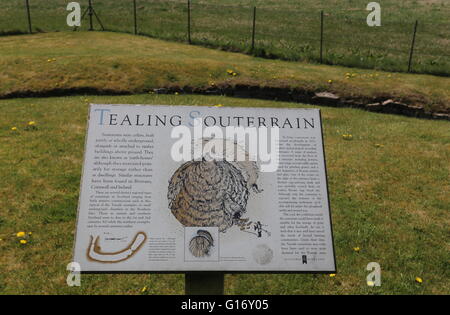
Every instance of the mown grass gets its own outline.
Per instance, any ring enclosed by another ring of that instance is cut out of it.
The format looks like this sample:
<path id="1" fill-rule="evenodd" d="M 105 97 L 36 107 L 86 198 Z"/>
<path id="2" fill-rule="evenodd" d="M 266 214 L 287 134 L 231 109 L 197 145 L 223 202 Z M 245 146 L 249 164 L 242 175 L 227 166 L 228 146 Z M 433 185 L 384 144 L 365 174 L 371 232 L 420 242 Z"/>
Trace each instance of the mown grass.
<path id="1" fill-rule="evenodd" d="M 450 12 L 450 3 L 445 0 L 385 0 L 381 2 L 382 12 L 382 27 L 369 27 L 366 22 L 368 0 L 306 0 L 302 1 L 286 0 L 193 0 L 191 5 L 192 43 L 251 53 L 265 57 L 318 62 L 320 42 L 320 11 L 325 10 L 324 31 L 324 63 L 392 71 L 407 71 L 414 21 L 419 19 L 419 25 L 414 56 L 413 71 L 420 73 L 429 73 L 449 76 L 450 72 L 450 57 L 449 53 L 450 25 L 448 19 Z M 162 1 L 158 0 L 138 0 L 137 15 L 139 33 L 158 38 L 180 41 L 187 41 L 187 1 L 181 0 Z M 33 30 L 37 32 L 62 31 L 71 31 L 66 22 L 66 1 L 62 0 L 30 0 Z M 121 32 L 134 32 L 132 1 L 94 0 L 94 6 L 106 29 Z M 27 32 L 27 22 L 23 0 L 0 0 L 0 33 Z M 253 6 L 257 6 L 256 49 L 250 52 L 251 41 Z M 89 24 L 86 18 L 82 24 L 81 30 L 87 30 Z M 81 1 L 84 11 L 88 1 Z M 95 28 L 100 29 L 97 22 Z"/>
<path id="2" fill-rule="evenodd" d="M 338 272 L 334 279 L 326 275 L 226 275 L 226 294 L 446 294 L 450 294 L 449 253 L 450 160 L 450 123 L 445 121 L 432 121 L 340 108 L 322 108 L 324 133 Z M 35 98 L 0 100 L 0 172 L 2 179 L 0 192 L 0 293 L 77 294 L 141 294 L 142 287 L 147 286 L 150 294 L 184 293 L 183 275 L 83 275 L 81 288 L 71 288 L 66 285 L 66 266 L 71 260 L 85 133 L 88 103 L 114 103 L 212 105 L 219 103 L 228 106 L 312 107 L 299 104 L 211 96 L 142 94 L 131 96 L 78 96 L 54 98 Z M 382 270 L 382 287 L 369 288 L 366 284 L 366 265 L 373 261 L 380 263 Z M 15 235 L 19 231 L 32 232 L 27 245 L 21 245 Z M 344 140 L 341 134 L 353 134 L 353 141 Z M 27 129 L 28 121 L 35 121 L 36 129 Z M 424 280 L 421 284 L 414 281 L 417 276 Z M 359 252 L 354 251 L 353 247 L 361 247 Z"/>
<path id="3" fill-rule="evenodd" d="M 356 98 L 369 103 L 378 100 L 392 98 L 414 105 L 421 105 L 429 112 L 448 112 L 450 108 L 450 78 L 422 75 L 405 74 L 294 62 L 270 60 L 183 44 L 167 42 L 150 38 L 109 32 L 74 32 L 70 33 L 54 33 L 0 37 L 0 97 L 17 94 L 58 92 L 84 88 L 119 93 L 140 93 L 161 87 L 172 87 L 177 88 L 188 87 L 204 89 L 220 86 L 234 86 L 239 84 L 266 87 L 279 87 L 304 90 L 309 92 L 322 91 L 333 92 L 344 98 Z M 226 70 L 232 70 L 236 75 L 230 75 Z"/>

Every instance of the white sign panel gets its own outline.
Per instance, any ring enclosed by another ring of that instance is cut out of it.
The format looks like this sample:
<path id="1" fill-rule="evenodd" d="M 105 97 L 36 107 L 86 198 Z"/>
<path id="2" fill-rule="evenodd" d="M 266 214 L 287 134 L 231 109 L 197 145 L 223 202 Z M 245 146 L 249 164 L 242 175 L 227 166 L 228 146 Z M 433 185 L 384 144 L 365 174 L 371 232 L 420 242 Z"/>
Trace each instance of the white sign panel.
<path id="1" fill-rule="evenodd" d="M 173 272 L 196 271 L 255 272 L 335 272 L 335 264 L 322 137 L 320 111 L 315 109 L 249 108 L 192 106 L 131 105 L 91 105 L 90 110 L 79 204 L 74 259 L 81 267 L 81 272 Z"/>

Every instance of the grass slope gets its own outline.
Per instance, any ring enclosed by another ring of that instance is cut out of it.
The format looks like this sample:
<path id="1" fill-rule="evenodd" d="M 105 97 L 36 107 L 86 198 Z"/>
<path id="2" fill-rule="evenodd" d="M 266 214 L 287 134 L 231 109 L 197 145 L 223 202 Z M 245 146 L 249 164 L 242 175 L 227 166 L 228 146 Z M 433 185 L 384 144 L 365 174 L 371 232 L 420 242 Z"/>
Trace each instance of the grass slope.
<path id="1" fill-rule="evenodd" d="M 380 2 L 382 11 L 381 21 L 383 27 L 368 27 L 366 21 L 367 14 L 366 8 L 368 0 L 219 0 L 192 0 L 192 42 L 202 45 L 211 45 L 228 49 L 250 52 L 252 23 L 252 6 L 257 5 L 256 34 L 256 54 L 262 56 L 274 56 L 292 60 L 319 61 L 320 10 L 325 10 L 324 31 L 324 61 L 331 64 L 399 71 L 406 71 L 407 67 L 414 22 L 418 18 L 419 24 L 413 67 L 413 71 L 447 75 L 450 75 L 449 41 L 450 31 L 448 17 L 450 13 L 450 3 L 446 0 L 384 0 Z M 187 41 L 187 9 L 185 0 L 168 1 L 154 0 L 137 0 L 138 29 L 140 33 L 158 38 L 182 41 Z M 37 32 L 71 31 L 66 22 L 66 0 L 34 0 L 30 1 L 33 30 Z M 133 32 L 133 14 L 132 1 L 94 0 L 94 5 L 106 29 L 123 32 Z M 16 31 L 27 32 L 27 24 L 24 4 L 23 0 L 0 0 L 0 32 Z M 82 29 L 87 30 L 89 24 L 86 18 L 82 24 Z M 84 10 L 88 1 L 81 1 Z"/>
<path id="2" fill-rule="evenodd" d="M 424 120 L 367 112 L 354 109 L 324 108 L 322 112 L 337 260 L 339 274 L 334 278 L 324 275 L 227 275 L 225 293 L 230 294 L 308 294 L 312 293 L 335 294 L 367 293 L 420 294 L 450 294 L 449 254 L 448 237 L 450 195 L 449 176 L 450 145 L 449 122 Z M 183 275 L 83 275 L 81 288 L 71 288 L 66 285 L 66 266 L 71 260 L 88 103 L 193 104 L 203 105 L 246 106 L 307 107 L 300 104 L 189 95 L 145 95 L 130 96 L 104 96 L 16 99 L 0 100 L 0 172 L 2 179 L 0 190 L 0 293 L 141 294 L 142 287 L 147 286 L 150 294 L 183 293 Z M 380 262 L 382 270 L 382 287 L 369 288 L 366 284 L 366 265 L 371 261 Z M 15 235 L 19 231 L 32 232 L 28 245 L 21 245 Z M 37 129 L 26 131 L 28 121 L 35 121 Z M 57 55 L 57 62 L 65 62 L 70 70 L 68 59 Z M 344 140 L 341 134 L 353 134 L 353 141 Z M 46 66 L 47 50 L 44 51 L 42 64 Z M 416 276 L 424 279 L 422 284 L 415 282 Z M 100 56 L 98 62 L 104 62 L 109 58 Z M 198 55 L 199 67 L 204 57 Z M 359 252 L 354 251 L 353 247 L 361 247 Z M 172 54 L 168 48 L 167 59 Z"/>
<path id="3" fill-rule="evenodd" d="M 44 92 L 82 88 L 90 88 L 115 92 L 140 93 L 159 87 L 182 87 L 187 86 L 204 89 L 222 85 L 246 84 L 267 87 L 280 87 L 299 88 L 309 91 L 332 91 L 343 97 L 356 97 L 371 102 L 375 98 L 382 99 L 393 98 L 415 105 L 423 105 L 426 110 L 434 112 L 450 112 L 450 78 L 420 75 L 380 72 L 334 66 L 316 65 L 304 63 L 262 59 L 236 53 L 231 53 L 188 45 L 117 33 L 99 32 L 71 33 L 54 33 L 0 37 L 0 97 L 15 93 Z M 226 70 L 233 70 L 237 75 L 230 75 Z"/>

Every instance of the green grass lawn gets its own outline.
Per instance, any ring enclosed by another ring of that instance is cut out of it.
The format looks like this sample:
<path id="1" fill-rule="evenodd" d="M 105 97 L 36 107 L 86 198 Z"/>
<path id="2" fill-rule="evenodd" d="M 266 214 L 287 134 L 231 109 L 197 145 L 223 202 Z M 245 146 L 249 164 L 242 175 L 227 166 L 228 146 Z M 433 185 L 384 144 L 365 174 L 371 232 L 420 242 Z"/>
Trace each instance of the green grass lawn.
<path id="1" fill-rule="evenodd" d="M 449 237 L 450 173 L 450 123 L 446 121 L 435 121 L 372 113 L 348 108 L 322 108 L 324 134 L 338 273 L 333 279 L 327 275 L 226 275 L 226 294 L 310 294 L 315 293 L 334 294 L 450 294 Z M 132 96 L 78 96 L 54 98 L 33 98 L 0 100 L 0 172 L 2 179 L 0 189 L 0 293 L 72 294 L 141 294 L 142 287 L 147 286 L 150 294 L 183 293 L 184 285 L 183 275 L 83 275 L 81 288 L 70 288 L 65 283 L 67 275 L 66 266 L 71 260 L 83 153 L 88 103 L 118 103 L 206 105 L 280 107 L 311 107 L 300 104 L 218 97 L 144 94 Z M 382 270 L 382 287 L 369 288 L 366 284 L 366 265 L 372 261 L 380 263 Z M 20 244 L 15 234 L 20 231 L 32 232 L 27 245 Z M 353 141 L 344 140 L 341 134 L 353 134 Z M 34 121 L 36 129 L 27 128 L 28 121 Z M 417 276 L 424 280 L 421 284 L 414 281 Z M 359 252 L 354 251 L 353 247 L 361 247 Z"/>
<path id="2" fill-rule="evenodd" d="M 393 71 L 407 71 L 414 21 L 419 19 L 419 23 L 413 67 L 415 72 L 450 75 L 450 56 L 449 52 L 450 28 L 448 17 L 450 13 L 450 3 L 446 0 L 384 0 L 380 2 L 382 9 L 382 27 L 369 27 L 366 23 L 368 0 L 362 0 L 197 0 L 192 0 L 192 39 L 194 44 L 209 45 L 225 49 L 249 52 L 251 43 L 253 5 L 257 6 L 256 35 L 256 49 L 254 53 L 261 56 L 317 62 L 319 58 L 320 28 L 320 10 L 325 10 L 324 31 L 324 62 L 355 67 Z M 162 1 L 158 0 L 137 0 L 138 25 L 139 33 L 158 38 L 179 41 L 187 41 L 187 1 L 183 0 Z M 37 32 L 64 31 L 71 31 L 66 22 L 66 0 L 30 0 L 33 31 Z M 106 29 L 121 32 L 134 32 L 132 1 L 94 0 L 94 6 Z M 24 0 L 0 0 L 0 33 L 16 32 L 27 32 L 27 24 Z M 85 19 L 80 30 L 87 30 L 89 22 Z M 81 1 L 84 10 L 88 1 Z M 100 29 L 97 23 L 95 29 Z"/>
<path id="3" fill-rule="evenodd" d="M 134 93 L 141 93 L 161 87 L 204 89 L 225 86 L 246 85 L 251 86 L 299 89 L 312 93 L 316 91 L 328 91 L 333 92 L 344 98 L 355 98 L 367 103 L 393 98 L 414 105 L 420 105 L 430 112 L 450 112 L 450 78 L 427 75 L 419 75 L 395 73 L 305 63 L 263 59 L 237 53 L 232 53 L 195 46 L 158 40 L 140 36 L 107 32 L 72 32 L 70 33 L 53 33 L 0 37 L 0 97 L 23 93 L 57 93 L 62 91 L 67 93 L 76 89 L 90 88 L 95 92 Z M 230 75 L 226 70 L 231 70 L 237 75 Z"/>

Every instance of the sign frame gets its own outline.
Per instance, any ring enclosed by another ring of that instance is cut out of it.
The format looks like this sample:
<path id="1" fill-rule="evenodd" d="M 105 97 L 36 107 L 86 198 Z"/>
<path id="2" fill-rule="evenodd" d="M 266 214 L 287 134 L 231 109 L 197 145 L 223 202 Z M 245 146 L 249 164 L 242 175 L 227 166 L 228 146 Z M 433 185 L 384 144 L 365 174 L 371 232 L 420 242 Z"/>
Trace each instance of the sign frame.
<path id="1" fill-rule="evenodd" d="M 190 275 L 193 282 L 198 277 L 206 276 L 221 277 L 226 274 L 332 274 L 337 273 L 337 266 L 335 248 L 335 244 L 332 215 L 328 178 L 328 172 L 326 162 L 326 157 L 323 128 L 322 112 L 320 108 L 287 108 L 283 107 L 282 109 L 293 110 L 316 109 L 319 115 L 320 131 L 320 137 L 322 142 L 323 162 L 323 166 L 325 174 L 325 184 L 330 227 L 331 245 L 334 269 L 330 270 L 207 270 L 203 271 L 195 270 L 121 270 L 80 270 L 80 274 L 183 274 Z M 149 106 L 176 107 L 185 106 L 205 107 L 214 108 L 210 105 L 186 105 L 128 104 L 96 104 L 90 103 L 88 109 L 83 158 L 83 162 L 81 170 L 79 201 L 77 207 L 77 213 L 72 254 L 73 259 L 75 259 L 75 249 L 78 231 L 82 193 L 87 156 L 87 147 L 89 139 L 89 129 L 91 121 L 91 110 L 93 106 L 101 105 L 112 106 L 138 106 L 142 107 Z M 250 107 L 258 109 L 280 109 L 279 107 Z M 233 108 L 241 108 L 248 109 L 248 107 L 233 106 Z"/>

